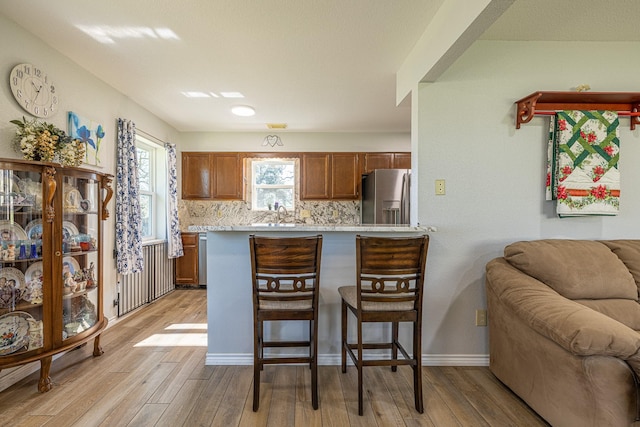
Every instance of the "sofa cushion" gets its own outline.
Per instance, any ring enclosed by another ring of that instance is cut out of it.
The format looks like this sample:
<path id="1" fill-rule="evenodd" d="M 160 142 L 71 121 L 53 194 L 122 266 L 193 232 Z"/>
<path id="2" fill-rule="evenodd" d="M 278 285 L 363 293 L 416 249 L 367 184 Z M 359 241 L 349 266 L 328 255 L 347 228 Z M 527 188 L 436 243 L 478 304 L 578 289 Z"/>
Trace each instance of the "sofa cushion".
<path id="1" fill-rule="evenodd" d="M 637 300 L 638 296 L 637 286 L 631 274 L 623 262 L 605 245 L 597 241 L 548 239 L 535 241 L 517 242 L 507 246 L 504 252 L 506 260 L 516 268 L 544 283 L 566 298 L 575 299 L 595 299 L 616 298 Z"/>
<path id="2" fill-rule="evenodd" d="M 601 242 L 610 248 L 626 266 L 634 278 L 638 288 L 640 291 L 640 240 L 608 240 Z"/>
<path id="3" fill-rule="evenodd" d="M 640 331 L 640 304 L 636 301 L 625 299 L 605 299 L 593 300 L 574 300 L 583 305 L 601 313 L 621 323 L 634 330 Z"/>

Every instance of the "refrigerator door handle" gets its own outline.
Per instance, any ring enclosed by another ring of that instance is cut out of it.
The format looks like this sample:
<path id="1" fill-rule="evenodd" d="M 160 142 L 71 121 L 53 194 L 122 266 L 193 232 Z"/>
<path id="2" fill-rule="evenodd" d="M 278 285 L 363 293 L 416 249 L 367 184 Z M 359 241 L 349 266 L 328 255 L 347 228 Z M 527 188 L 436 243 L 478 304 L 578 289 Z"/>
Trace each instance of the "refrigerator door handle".
<path id="1" fill-rule="evenodd" d="M 402 189 L 401 202 L 400 223 L 410 225 L 409 218 L 409 177 L 410 177 L 409 173 L 404 173 L 402 180 Z"/>

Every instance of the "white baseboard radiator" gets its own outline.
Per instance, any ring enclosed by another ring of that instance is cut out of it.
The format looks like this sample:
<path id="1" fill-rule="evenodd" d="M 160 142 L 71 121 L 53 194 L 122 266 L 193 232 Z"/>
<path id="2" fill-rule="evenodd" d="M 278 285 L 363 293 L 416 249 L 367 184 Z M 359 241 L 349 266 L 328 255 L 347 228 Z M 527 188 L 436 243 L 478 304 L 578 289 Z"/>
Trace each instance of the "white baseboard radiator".
<path id="1" fill-rule="evenodd" d="M 143 272 L 121 276 L 117 299 L 118 303 L 118 317 L 122 316 L 134 310 L 159 298 L 175 289 L 175 259 L 168 259 L 167 241 L 156 243 L 143 246 L 144 266 Z"/>

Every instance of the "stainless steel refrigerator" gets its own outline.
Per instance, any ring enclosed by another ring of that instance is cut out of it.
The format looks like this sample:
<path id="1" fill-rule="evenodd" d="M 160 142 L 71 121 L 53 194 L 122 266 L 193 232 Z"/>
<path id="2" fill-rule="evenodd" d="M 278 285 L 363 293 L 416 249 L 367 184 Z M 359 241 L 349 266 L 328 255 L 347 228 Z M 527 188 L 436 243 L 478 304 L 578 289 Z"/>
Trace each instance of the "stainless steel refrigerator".
<path id="1" fill-rule="evenodd" d="M 362 176 L 361 220 L 361 224 L 379 224 L 410 225 L 410 204 L 409 199 L 410 169 L 377 169 L 372 172 Z"/>

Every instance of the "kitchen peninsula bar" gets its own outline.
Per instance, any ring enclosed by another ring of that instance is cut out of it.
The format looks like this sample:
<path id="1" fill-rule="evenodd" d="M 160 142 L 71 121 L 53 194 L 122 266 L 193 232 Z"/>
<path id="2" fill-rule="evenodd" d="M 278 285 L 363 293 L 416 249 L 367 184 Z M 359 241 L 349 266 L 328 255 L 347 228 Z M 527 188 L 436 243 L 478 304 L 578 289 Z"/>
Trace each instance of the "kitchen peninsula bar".
<path id="1" fill-rule="evenodd" d="M 323 246 L 321 268 L 318 337 L 319 365 L 335 365 L 340 363 L 340 299 L 337 288 L 346 285 L 355 285 L 355 238 L 356 234 L 389 237 L 426 234 L 429 229 L 425 227 L 365 225 L 361 226 L 342 226 L 283 224 L 277 225 L 258 224 L 249 226 L 189 226 L 189 232 L 207 232 L 207 309 L 208 347 L 206 365 L 249 365 L 253 363 L 253 333 L 251 269 L 248 237 L 252 234 L 270 236 L 302 236 L 323 234 Z M 308 333 L 308 322 L 287 322 L 287 325 L 277 323 L 265 326 L 265 332 L 275 339 L 282 337 L 304 339 Z M 377 337 L 382 333 L 379 329 L 366 329 L 364 334 Z M 282 349 L 287 352 L 294 353 L 293 349 Z"/>

